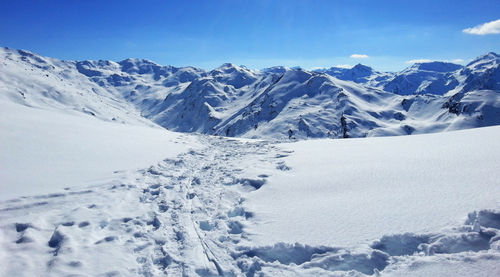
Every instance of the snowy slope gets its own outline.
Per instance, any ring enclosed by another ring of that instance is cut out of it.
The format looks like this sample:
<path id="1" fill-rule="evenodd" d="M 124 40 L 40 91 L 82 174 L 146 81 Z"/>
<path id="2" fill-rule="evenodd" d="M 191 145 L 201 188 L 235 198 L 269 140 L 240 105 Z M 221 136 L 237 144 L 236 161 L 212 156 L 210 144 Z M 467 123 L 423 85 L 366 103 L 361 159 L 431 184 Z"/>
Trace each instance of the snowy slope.
<path id="1" fill-rule="evenodd" d="M 3 115 L 0 119 L 0 145 L 2 149 L 0 153 L 0 200 L 22 196 L 53 192 L 63 188 L 116 177 L 125 171 L 139 169 L 169 157 L 173 157 L 195 146 L 194 142 L 186 145 L 191 140 L 181 134 L 169 132 L 158 126 L 152 127 L 147 124 L 126 124 L 103 121 L 85 114 L 33 108 L 0 100 L 0 105 Z"/>
<path id="2" fill-rule="evenodd" d="M 262 218 L 257 214 L 256 220 L 262 219 L 263 223 L 248 230 L 256 234 L 255 241 L 265 245 L 286 241 L 292 243 L 296 241 L 313 245 L 324 244 L 340 246 L 349 246 L 367 243 L 386 234 L 400 234 L 408 232 L 425 233 L 438 231 L 448 226 L 459 225 L 469 212 L 480 209 L 498 209 L 500 155 L 499 127 L 466 131 L 450 132 L 430 135 L 340 140 L 311 140 L 279 145 L 290 153 L 280 159 L 292 170 L 275 172 L 268 180 L 269 184 L 251 195 L 246 201 L 248 209 L 262 212 Z M 348 226 L 364 226 L 354 233 Z M 296 231 L 292 233 L 281 232 L 292 228 Z M 325 229 L 328 234 L 325 238 Z"/>
<path id="3" fill-rule="evenodd" d="M 186 135 L 178 139 L 186 143 L 177 157 L 165 159 L 141 170 L 127 172 L 87 186 L 71 187 L 46 194 L 0 201 L 0 276 L 63 276 L 79 274 L 99 276 L 362 276 L 377 274 L 392 276 L 423 276 L 437 274 L 441 276 L 497 276 L 500 272 L 500 216 L 498 203 L 500 162 L 499 126 L 448 133 L 401 137 L 342 140 L 316 140 L 284 144 L 262 141 Z M 176 147 L 175 140 L 165 142 L 165 148 Z M 95 133 L 82 133 L 82 140 L 92 137 Z M 53 143 L 47 151 L 58 149 Z M 125 141 L 131 148 L 135 142 Z"/>
<path id="4" fill-rule="evenodd" d="M 74 62 L 64 61 L 42 57 L 29 51 L 0 48 L 0 99 L 13 102 L 32 107 L 82 113 L 107 121 L 113 121 L 125 123 L 132 123 L 142 125 L 151 123 L 140 116 L 133 106 L 118 95 L 99 86 L 77 71 Z"/>

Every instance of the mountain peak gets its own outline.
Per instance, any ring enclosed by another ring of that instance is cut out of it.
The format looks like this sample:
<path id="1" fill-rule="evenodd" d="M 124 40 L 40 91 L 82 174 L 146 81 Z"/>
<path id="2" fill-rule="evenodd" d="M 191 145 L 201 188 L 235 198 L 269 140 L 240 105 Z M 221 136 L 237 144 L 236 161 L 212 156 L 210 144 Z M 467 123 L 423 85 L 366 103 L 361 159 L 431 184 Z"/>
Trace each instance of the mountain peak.
<path id="1" fill-rule="evenodd" d="M 475 64 L 479 62 L 485 62 L 497 60 L 500 60 L 500 55 L 497 54 L 493 52 L 489 52 L 487 53 L 482 55 L 478 57 L 471 62 L 466 66 L 469 66 Z"/>
<path id="2" fill-rule="evenodd" d="M 249 71 L 246 67 L 242 66 L 239 66 L 232 63 L 225 63 L 211 71 L 214 73 L 221 72 L 226 73 L 241 72 L 245 71 Z"/>
<path id="3" fill-rule="evenodd" d="M 493 58 L 497 59 L 500 58 L 500 55 L 494 52 L 489 52 L 479 57 L 480 58 Z"/>
<path id="4" fill-rule="evenodd" d="M 480 56 L 466 65 L 471 70 L 483 70 L 488 68 L 497 67 L 500 63 L 500 55 L 497 54 L 493 52 L 490 52 Z"/>
<path id="5" fill-rule="evenodd" d="M 364 65 L 360 63 L 357 64 L 349 70 L 361 72 L 370 72 L 374 70 L 371 67 Z"/>
<path id="6" fill-rule="evenodd" d="M 223 63 L 222 65 L 217 68 L 233 68 L 237 67 L 235 64 L 231 63 Z"/>

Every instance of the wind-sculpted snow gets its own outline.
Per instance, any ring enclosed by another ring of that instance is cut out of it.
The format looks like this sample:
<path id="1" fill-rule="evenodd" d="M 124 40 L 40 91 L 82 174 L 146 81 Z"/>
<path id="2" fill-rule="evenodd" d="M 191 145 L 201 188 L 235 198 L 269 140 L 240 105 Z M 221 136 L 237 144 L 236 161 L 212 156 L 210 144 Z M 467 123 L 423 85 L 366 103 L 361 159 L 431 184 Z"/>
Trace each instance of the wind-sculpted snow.
<path id="1" fill-rule="evenodd" d="M 108 61 L 63 61 L 43 57 L 27 51 L 2 48 L 1 53 L 3 60 L 0 69 L 0 89 L 4 98 L 26 105 L 44 108 L 69 109 L 105 120 L 123 122 L 152 121 L 170 130 L 226 136 L 279 139 L 327 138 L 343 138 L 418 134 L 495 125 L 499 124 L 500 58 L 495 52 L 484 55 L 464 66 L 443 62 L 417 63 L 398 73 L 378 72 L 369 67 L 359 64 L 351 68 L 334 68 L 309 71 L 298 68 L 274 67 L 261 70 L 254 70 L 228 63 L 210 71 L 189 67 L 162 66 L 148 60 L 138 59 L 129 59 L 118 62 Z"/>

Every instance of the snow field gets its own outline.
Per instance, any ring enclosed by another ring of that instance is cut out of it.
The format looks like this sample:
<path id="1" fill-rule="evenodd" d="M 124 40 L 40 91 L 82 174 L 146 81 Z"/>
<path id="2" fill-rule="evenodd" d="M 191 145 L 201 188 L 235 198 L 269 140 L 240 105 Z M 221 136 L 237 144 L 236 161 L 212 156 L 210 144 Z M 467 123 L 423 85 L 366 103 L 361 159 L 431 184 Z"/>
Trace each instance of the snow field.
<path id="1" fill-rule="evenodd" d="M 62 112 L 57 110 L 29 108 L 18 104 L 0 100 L 3 114 L 0 120 L 0 144 L 3 148 L 0 152 L 0 199 L 3 200 L 21 196 L 54 192 L 68 186 L 75 186 L 108 178 L 113 178 L 122 171 L 140 169 L 168 157 L 174 157 L 190 148 L 197 147 L 191 136 L 170 132 L 158 127 L 105 122 L 88 115 L 77 113 Z"/>
<path id="2" fill-rule="evenodd" d="M 406 276 L 450 275 L 454 272 L 464 275 L 494 276 L 500 274 L 500 215 L 496 198 L 496 178 L 489 177 L 497 166 L 498 143 L 494 139 L 500 128 L 490 128 L 410 137 L 307 141 L 290 144 L 200 136 L 181 139 L 195 147 L 142 170 L 130 171 L 87 187 L 70 187 L 60 192 L 12 199 L 0 203 L 0 263 L 7 265 L 0 274 L 24 276 L 41 275 L 62 276 L 85 273 L 94 276 L 156 276 L 160 275 L 215 276 L 361 276 L 369 275 Z M 393 199 L 390 195 L 401 193 L 395 183 L 412 192 Z M 451 169 L 460 164 L 460 168 L 433 178 L 434 171 Z M 466 190 L 469 199 L 458 192 L 460 199 L 442 197 L 455 194 L 459 190 Z M 476 185 L 469 189 L 465 184 L 473 179 Z M 403 167 L 408 175 L 398 174 Z M 382 169 L 386 174 L 374 174 Z M 400 216 L 407 211 L 410 216 Z"/>
<path id="3" fill-rule="evenodd" d="M 276 170 L 269 180 L 270 184 L 250 196 L 246 205 L 257 211 L 269 222 L 250 229 L 256 234 L 255 241 L 265 245 L 282 241 L 289 242 L 301 242 L 314 245 L 325 244 L 339 246 L 349 246 L 368 242 L 385 234 L 412 232 L 431 232 L 462 222 L 469 212 L 480 209 L 499 209 L 500 182 L 500 130 L 497 126 L 473 130 L 414 136 L 337 140 L 311 140 L 279 145 L 290 153 L 280 158 L 291 170 L 285 171 Z M 285 233 L 281 231 L 291 228 L 295 231 Z M 351 230 L 356 225 L 356 231 Z"/>

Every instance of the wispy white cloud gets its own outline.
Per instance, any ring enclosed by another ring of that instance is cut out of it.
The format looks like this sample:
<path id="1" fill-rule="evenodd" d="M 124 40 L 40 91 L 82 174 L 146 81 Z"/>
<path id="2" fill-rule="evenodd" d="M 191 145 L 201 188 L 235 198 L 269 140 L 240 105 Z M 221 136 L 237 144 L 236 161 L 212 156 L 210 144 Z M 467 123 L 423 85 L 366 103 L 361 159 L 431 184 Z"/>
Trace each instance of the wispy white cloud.
<path id="1" fill-rule="evenodd" d="M 451 60 L 450 62 L 459 64 L 464 62 L 464 60 L 462 59 L 453 59 L 455 60 Z"/>
<path id="2" fill-rule="evenodd" d="M 464 33 L 476 35 L 477 35 L 500 34 L 500 19 L 492 21 L 469 28 L 464 29 L 462 30 Z"/>
<path id="3" fill-rule="evenodd" d="M 353 54 L 349 56 L 351 57 L 350 58 L 360 59 L 369 58 L 369 56 L 364 54 Z"/>

